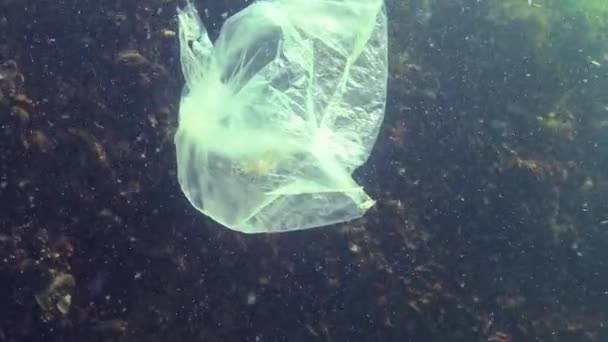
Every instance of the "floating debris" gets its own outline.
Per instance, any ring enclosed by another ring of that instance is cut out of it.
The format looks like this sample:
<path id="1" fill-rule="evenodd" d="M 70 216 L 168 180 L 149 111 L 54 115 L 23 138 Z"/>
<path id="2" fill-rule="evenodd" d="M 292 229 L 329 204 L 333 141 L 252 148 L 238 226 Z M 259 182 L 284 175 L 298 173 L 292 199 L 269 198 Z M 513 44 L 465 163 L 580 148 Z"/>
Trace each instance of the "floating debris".
<path id="1" fill-rule="evenodd" d="M 51 320 L 58 312 L 63 316 L 68 314 L 70 310 L 73 291 L 76 283 L 74 277 L 70 274 L 61 272 L 54 270 L 49 270 L 53 278 L 51 282 L 47 288 L 37 293 L 35 296 L 36 301 L 42 310 L 43 312 L 43 318 L 47 321 Z"/>
<path id="2" fill-rule="evenodd" d="M 138 50 L 132 49 L 126 49 L 118 52 L 114 59 L 114 63 L 117 64 L 129 66 L 137 66 L 149 64 L 148 59 L 141 54 Z"/>
<path id="3" fill-rule="evenodd" d="M 176 32 L 172 30 L 166 29 L 162 29 L 160 32 L 161 36 L 164 38 L 174 38 L 176 36 Z"/>

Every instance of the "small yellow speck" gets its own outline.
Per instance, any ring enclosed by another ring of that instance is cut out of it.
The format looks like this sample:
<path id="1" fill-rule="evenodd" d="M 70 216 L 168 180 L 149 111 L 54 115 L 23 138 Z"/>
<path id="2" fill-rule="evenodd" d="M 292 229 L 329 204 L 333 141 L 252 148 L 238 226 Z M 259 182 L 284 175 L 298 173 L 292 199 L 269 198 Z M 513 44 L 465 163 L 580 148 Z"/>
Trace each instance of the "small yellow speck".
<path id="1" fill-rule="evenodd" d="M 162 37 L 167 38 L 172 38 L 176 36 L 176 32 L 172 30 L 166 29 L 162 29 L 160 32 Z"/>

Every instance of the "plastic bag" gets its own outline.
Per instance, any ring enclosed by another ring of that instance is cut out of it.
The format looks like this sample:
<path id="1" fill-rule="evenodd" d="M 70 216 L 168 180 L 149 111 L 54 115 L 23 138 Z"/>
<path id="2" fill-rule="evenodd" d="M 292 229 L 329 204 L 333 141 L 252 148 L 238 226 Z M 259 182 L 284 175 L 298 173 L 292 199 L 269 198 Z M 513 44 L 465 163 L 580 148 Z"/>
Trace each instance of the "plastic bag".
<path id="1" fill-rule="evenodd" d="M 366 161 L 375 142 L 384 114 L 386 99 L 387 67 L 387 38 L 386 15 L 382 0 L 262 0 L 252 4 L 226 21 L 216 42 L 212 44 L 194 6 L 190 4 L 178 11 L 181 64 L 186 83 L 180 105 L 179 126 L 175 137 L 179 183 L 184 193 L 195 208 L 216 221 L 232 229 L 247 233 L 288 231 L 327 225 L 360 217 L 375 203 L 352 178 L 352 172 Z"/>

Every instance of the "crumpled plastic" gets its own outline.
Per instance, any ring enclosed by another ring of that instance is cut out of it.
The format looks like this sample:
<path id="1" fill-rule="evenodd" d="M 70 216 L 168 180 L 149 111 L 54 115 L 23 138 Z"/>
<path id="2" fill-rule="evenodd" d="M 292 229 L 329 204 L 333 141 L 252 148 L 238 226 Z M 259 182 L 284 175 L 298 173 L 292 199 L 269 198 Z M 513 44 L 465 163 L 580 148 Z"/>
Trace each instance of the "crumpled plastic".
<path id="1" fill-rule="evenodd" d="M 186 84 L 180 101 L 179 124 L 175 137 L 179 183 L 185 195 L 196 209 L 228 228 L 247 233 L 278 232 L 311 228 L 347 221 L 361 216 L 375 203 L 352 178 L 353 171 L 367 161 L 375 142 L 385 112 L 387 77 L 387 20 L 383 0 L 260 0 L 227 19 L 213 44 L 192 3 L 178 10 L 181 65 Z"/>

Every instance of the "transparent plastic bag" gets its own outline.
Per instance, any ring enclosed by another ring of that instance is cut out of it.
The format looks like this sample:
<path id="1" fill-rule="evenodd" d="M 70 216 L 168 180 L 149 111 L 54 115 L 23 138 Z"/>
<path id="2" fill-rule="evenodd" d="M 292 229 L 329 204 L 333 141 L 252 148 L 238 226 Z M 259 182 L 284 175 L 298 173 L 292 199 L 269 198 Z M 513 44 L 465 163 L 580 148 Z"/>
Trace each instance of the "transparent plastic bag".
<path id="1" fill-rule="evenodd" d="M 247 233 L 290 231 L 327 225 L 360 217 L 375 203 L 352 178 L 352 172 L 366 161 L 375 142 L 384 114 L 386 99 L 387 67 L 387 38 L 386 15 L 382 0 L 262 0 L 252 4 L 226 21 L 216 42 L 212 44 L 194 6 L 190 4 L 178 11 L 181 64 L 186 83 L 180 104 L 179 125 L 175 138 L 177 151 L 178 179 L 183 191 L 193 206 L 216 221 L 232 229 Z"/>

